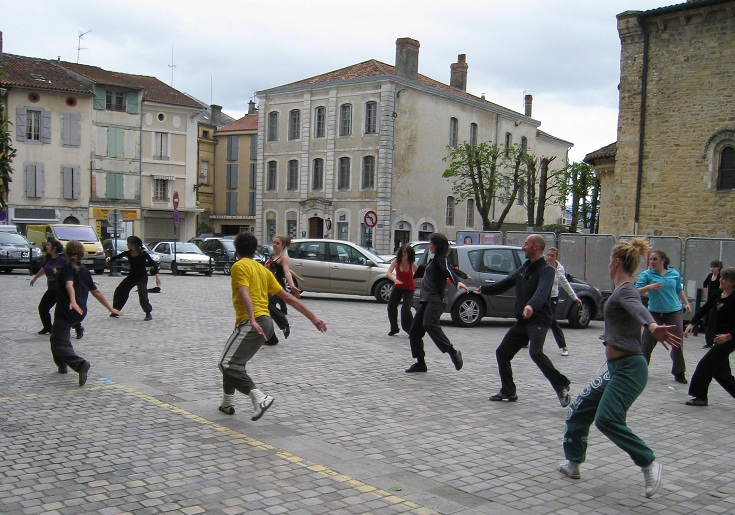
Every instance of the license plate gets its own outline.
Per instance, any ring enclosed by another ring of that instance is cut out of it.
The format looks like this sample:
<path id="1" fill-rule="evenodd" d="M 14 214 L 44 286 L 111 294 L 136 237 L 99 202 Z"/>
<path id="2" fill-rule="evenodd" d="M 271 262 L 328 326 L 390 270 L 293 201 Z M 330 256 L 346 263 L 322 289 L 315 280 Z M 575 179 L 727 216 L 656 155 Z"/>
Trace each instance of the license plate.
<path id="1" fill-rule="evenodd" d="M 29 256 L 29 252 L 22 252 L 21 254 L 21 258 L 26 258 L 26 261 Z"/>
<path id="2" fill-rule="evenodd" d="M 94 263 L 93 260 L 89 259 L 83 259 L 82 262 L 82 264 L 87 265 L 92 265 Z"/>

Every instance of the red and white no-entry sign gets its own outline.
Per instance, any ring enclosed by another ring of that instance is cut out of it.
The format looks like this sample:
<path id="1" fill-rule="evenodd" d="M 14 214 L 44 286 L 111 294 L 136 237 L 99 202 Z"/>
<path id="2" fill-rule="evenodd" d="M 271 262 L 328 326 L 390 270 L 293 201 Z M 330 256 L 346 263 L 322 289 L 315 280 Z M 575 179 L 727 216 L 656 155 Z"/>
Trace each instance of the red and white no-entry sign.
<path id="1" fill-rule="evenodd" d="M 378 217 L 376 212 L 372 211 L 367 211 L 364 216 L 364 223 L 366 227 L 372 228 L 376 226 L 378 221 Z"/>
<path id="2" fill-rule="evenodd" d="M 173 194 L 173 205 L 174 209 L 177 209 L 179 205 L 179 195 L 177 191 L 176 190 Z"/>

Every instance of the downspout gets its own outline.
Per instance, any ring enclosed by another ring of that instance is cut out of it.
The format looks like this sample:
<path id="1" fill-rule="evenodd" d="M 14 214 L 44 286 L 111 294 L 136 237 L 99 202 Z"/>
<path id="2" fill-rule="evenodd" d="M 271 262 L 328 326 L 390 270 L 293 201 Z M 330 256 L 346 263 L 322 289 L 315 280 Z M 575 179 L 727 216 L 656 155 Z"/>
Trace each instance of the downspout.
<path id="1" fill-rule="evenodd" d="M 143 222 L 144 217 L 143 212 L 142 189 L 142 145 L 143 133 L 142 129 L 143 125 L 143 114 L 144 94 L 144 91 L 141 92 L 141 99 L 139 103 L 140 107 L 140 117 L 139 140 L 139 199 L 141 216 L 140 221 L 140 226 L 137 233 L 145 235 L 143 228 L 144 225 Z"/>
<path id="2" fill-rule="evenodd" d="M 645 126 L 647 91 L 648 62 L 649 40 L 649 34 L 647 30 L 645 22 L 639 17 L 638 22 L 641 26 L 643 33 L 643 53 L 642 57 L 641 88 L 641 96 L 639 116 L 639 133 L 638 156 L 637 178 L 635 199 L 634 232 L 635 236 L 639 234 L 639 225 L 642 183 L 644 147 Z"/>

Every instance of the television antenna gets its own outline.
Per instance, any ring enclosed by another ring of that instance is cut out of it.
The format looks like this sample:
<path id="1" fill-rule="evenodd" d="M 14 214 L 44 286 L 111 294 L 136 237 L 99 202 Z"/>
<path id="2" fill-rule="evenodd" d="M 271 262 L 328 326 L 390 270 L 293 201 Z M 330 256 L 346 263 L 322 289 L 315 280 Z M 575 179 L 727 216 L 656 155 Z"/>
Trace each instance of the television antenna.
<path id="1" fill-rule="evenodd" d="M 85 48 L 81 47 L 81 41 L 85 35 L 91 32 L 93 30 L 89 30 L 85 32 L 83 32 L 79 31 L 78 36 L 77 60 L 77 65 L 79 62 L 80 51 L 88 48 Z"/>
<path id="2" fill-rule="evenodd" d="M 173 46 L 172 44 L 171 60 L 171 64 L 167 66 L 171 69 L 171 87 L 173 87 L 173 83 L 174 69 L 176 66 L 174 63 L 174 55 L 173 50 Z"/>

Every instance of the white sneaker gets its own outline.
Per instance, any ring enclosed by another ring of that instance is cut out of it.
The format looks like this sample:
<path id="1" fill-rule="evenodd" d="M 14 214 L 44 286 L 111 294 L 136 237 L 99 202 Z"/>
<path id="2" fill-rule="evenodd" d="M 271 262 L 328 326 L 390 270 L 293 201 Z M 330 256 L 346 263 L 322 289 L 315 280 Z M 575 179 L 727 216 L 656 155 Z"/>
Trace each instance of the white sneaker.
<path id="1" fill-rule="evenodd" d="M 661 485 L 662 469 L 662 465 L 655 461 L 647 467 L 641 467 L 644 477 L 644 494 L 646 498 L 651 498 L 659 489 Z"/>
<path id="2" fill-rule="evenodd" d="M 263 394 L 259 389 L 253 389 L 249 394 L 253 403 L 254 410 L 250 420 L 255 421 L 262 417 L 266 410 L 271 406 L 274 401 L 273 397 Z"/>
<path id="3" fill-rule="evenodd" d="M 567 461 L 559 464 L 558 469 L 559 471 L 568 477 L 574 479 L 580 479 L 579 463 Z"/>
<path id="4" fill-rule="evenodd" d="M 566 347 L 561 349 L 561 355 L 564 356 L 568 356 L 569 354 L 569 352 L 567 348 Z"/>
<path id="5" fill-rule="evenodd" d="M 565 408 L 568 407 L 571 401 L 571 396 L 570 398 L 568 387 L 564 387 L 566 388 L 563 388 L 557 392 L 558 398 L 560 402 L 561 407 Z"/>

